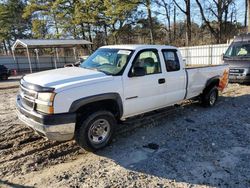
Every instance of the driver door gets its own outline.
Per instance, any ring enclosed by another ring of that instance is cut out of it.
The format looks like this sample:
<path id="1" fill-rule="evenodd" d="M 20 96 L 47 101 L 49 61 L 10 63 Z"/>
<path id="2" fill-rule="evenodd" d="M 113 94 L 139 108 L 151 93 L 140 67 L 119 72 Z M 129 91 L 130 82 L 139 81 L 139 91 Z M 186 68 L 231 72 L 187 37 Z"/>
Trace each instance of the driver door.
<path id="1" fill-rule="evenodd" d="M 124 91 L 124 117 L 128 117 L 150 111 L 158 108 L 165 105 L 163 103 L 165 95 L 164 96 L 165 86 L 165 80 L 164 76 L 162 72 L 162 68 L 158 52 L 156 49 L 149 49 L 138 52 L 133 62 L 128 75 L 124 75 L 123 79 Z M 138 66 L 142 68 L 143 67 L 145 72 L 145 76 L 136 76 L 132 73 Z"/>

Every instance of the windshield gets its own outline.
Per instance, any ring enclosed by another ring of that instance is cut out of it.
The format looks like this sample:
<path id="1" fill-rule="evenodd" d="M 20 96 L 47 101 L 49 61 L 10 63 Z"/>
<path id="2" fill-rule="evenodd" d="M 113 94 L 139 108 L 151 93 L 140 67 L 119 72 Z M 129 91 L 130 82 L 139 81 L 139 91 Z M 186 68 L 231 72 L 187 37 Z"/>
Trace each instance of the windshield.
<path id="1" fill-rule="evenodd" d="M 124 70 L 132 54 L 132 50 L 114 49 L 109 49 L 101 48 L 96 51 L 86 60 L 82 63 L 81 63 L 80 67 L 88 69 L 93 69 L 104 73 L 110 75 L 121 75 Z"/>
<path id="2" fill-rule="evenodd" d="M 242 43 L 238 44 L 234 44 L 229 47 L 225 54 L 225 57 L 250 57 L 250 44 L 246 43 Z"/>

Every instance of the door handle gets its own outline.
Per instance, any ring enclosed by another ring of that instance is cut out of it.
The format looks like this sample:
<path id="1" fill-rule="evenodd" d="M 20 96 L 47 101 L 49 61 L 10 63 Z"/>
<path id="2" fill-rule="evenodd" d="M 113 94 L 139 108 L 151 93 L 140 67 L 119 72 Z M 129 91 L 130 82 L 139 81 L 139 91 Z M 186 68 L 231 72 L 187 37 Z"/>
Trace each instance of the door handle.
<path id="1" fill-rule="evenodd" d="M 165 83 L 165 79 L 163 78 L 162 78 L 158 80 L 159 85 L 160 84 L 164 84 Z"/>

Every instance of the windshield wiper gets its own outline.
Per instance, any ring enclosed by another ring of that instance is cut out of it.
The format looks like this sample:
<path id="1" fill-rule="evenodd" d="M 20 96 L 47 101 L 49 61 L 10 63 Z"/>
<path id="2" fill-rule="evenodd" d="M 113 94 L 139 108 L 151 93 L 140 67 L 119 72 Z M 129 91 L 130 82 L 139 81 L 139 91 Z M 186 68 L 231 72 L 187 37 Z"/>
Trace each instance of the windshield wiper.
<path id="1" fill-rule="evenodd" d="M 98 69 L 94 69 L 96 70 L 103 73 L 107 75 L 113 75 L 111 73 Z"/>
<path id="2" fill-rule="evenodd" d="M 93 70 L 104 73 L 104 74 L 109 75 L 113 75 L 110 73 L 96 68 L 86 67 L 82 66 L 82 68 L 89 69 L 89 70 Z"/>

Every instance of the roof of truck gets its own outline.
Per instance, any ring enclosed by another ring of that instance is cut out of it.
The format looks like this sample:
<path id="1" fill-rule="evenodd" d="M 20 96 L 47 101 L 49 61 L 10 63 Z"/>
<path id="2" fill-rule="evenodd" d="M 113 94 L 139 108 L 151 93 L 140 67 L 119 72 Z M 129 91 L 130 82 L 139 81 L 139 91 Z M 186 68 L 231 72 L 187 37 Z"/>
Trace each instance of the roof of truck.
<path id="1" fill-rule="evenodd" d="M 158 49 L 177 49 L 176 47 L 167 45 L 154 45 L 138 44 L 126 44 L 124 45 L 114 45 L 102 46 L 101 48 L 119 49 L 137 50 L 145 49 L 149 49 L 153 48 Z"/>

